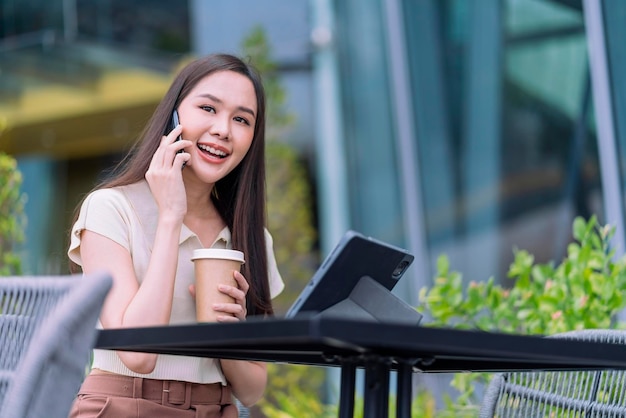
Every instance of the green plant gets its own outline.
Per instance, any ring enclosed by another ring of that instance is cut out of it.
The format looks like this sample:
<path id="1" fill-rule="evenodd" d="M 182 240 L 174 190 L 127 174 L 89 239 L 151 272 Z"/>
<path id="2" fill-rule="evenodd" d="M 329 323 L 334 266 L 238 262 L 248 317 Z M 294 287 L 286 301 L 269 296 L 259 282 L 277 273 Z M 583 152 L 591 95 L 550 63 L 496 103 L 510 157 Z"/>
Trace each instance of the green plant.
<path id="1" fill-rule="evenodd" d="M 337 416 L 337 407 L 333 405 L 326 405 L 321 401 L 318 388 L 323 384 L 324 374 L 322 368 L 299 365 L 292 365 L 279 367 L 271 364 L 271 385 L 265 398 L 260 403 L 263 414 L 268 418 L 329 418 Z"/>
<path id="2" fill-rule="evenodd" d="M 261 74 L 263 78 L 263 83 L 266 94 L 266 106 L 267 112 L 266 135 L 268 140 L 268 144 L 284 139 L 296 120 L 295 115 L 285 107 L 287 96 L 287 92 L 283 86 L 278 72 L 277 64 L 273 59 L 271 53 L 271 47 L 267 38 L 266 32 L 262 26 L 255 26 L 243 40 L 242 45 L 243 54 L 248 57 L 255 67 Z"/>
<path id="3" fill-rule="evenodd" d="M 433 287 L 421 289 L 419 310 L 428 312 L 433 319 L 432 325 L 479 329 L 489 331 L 513 332 L 523 334 L 550 334 L 577 329 L 614 327 L 617 313 L 626 306 L 623 293 L 626 288 L 626 256 L 615 260 L 609 243 L 615 229 L 608 226 L 599 226 L 595 216 L 586 221 L 579 217 L 575 219 L 572 230 L 575 242 L 569 244 L 566 257 L 556 267 L 553 263 L 535 264 L 533 256 L 524 250 L 514 250 L 514 261 L 509 268 L 508 277 L 514 280 L 513 287 L 507 288 L 495 284 L 494 277 L 485 282 L 471 282 L 464 292 L 461 274 L 450 270 L 448 258 L 442 255 L 438 261 L 438 272 Z"/>
<path id="4" fill-rule="evenodd" d="M 524 250 L 515 249 L 513 262 L 508 270 L 508 277 L 514 281 L 511 287 L 496 284 L 494 278 L 481 282 L 470 282 L 465 289 L 460 272 L 452 271 L 447 256 L 440 256 L 437 265 L 438 272 L 432 287 L 421 289 L 419 310 L 428 314 L 433 320 L 427 325 L 475 329 L 522 334 L 537 334 L 546 335 L 573 330 L 593 328 L 610 328 L 622 326 L 616 320 L 617 314 L 626 307 L 626 301 L 623 296 L 626 286 L 626 256 L 615 259 L 610 244 L 615 228 L 599 225 L 595 216 L 586 221 L 579 217 L 574 220 L 572 230 L 574 241 L 568 245 L 566 257 L 558 264 L 550 263 L 535 263 L 533 255 Z M 474 390 L 478 384 L 487 384 L 490 374 L 456 374 L 451 383 L 460 395 L 454 400 L 446 398 L 446 411 L 453 413 L 463 410 L 477 410 L 479 401 L 474 395 Z"/>
<path id="5" fill-rule="evenodd" d="M 21 262 L 19 257 L 15 250 L 16 246 L 24 241 L 24 231 L 26 220 L 24 212 L 25 195 L 21 193 L 20 189 L 22 182 L 22 175 L 18 169 L 16 160 L 12 157 L 4 153 L 0 152 L 0 276 L 18 275 L 22 273 Z"/>
<path id="6" fill-rule="evenodd" d="M 319 384 L 323 383 L 320 379 L 323 375 L 310 372 L 320 368 L 309 366 L 296 365 L 286 369 L 286 373 L 275 376 L 278 381 L 277 386 L 285 389 L 272 391 L 268 398 L 262 401 L 262 411 L 267 418 L 332 418 L 338 416 L 338 404 L 325 404 L 319 395 L 309 389 L 312 383 Z M 412 416 L 423 418 L 433 418 L 437 415 L 435 399 L 427 390 L 418 393 L 412 403 Z M 364 413 L 363 407 L 364 403 L 362 397 L 356 395 L 354 407 L 354 417 L 363 417 Z M 391 395 L 389 401 L 389 408 L 388 413 L 390 417 L 396 416 L 396 403 L 395 396 Z M 455 418 L 463 418 L 462 414 Z"/>

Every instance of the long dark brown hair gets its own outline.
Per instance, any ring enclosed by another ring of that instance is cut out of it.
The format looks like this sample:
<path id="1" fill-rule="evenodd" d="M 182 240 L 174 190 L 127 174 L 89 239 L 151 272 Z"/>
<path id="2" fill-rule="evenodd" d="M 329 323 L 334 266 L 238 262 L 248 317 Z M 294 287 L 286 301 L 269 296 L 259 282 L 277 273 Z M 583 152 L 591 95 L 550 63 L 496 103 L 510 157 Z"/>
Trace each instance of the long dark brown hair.
<path id="1" fill-rule="evenodd" d="M 144 179 L 152 158 L 159 145 L 164 132 L 169 131 L 169 123 L 172 112 L 197 84 L 203 78 L 213 73 L 221 71 L 232 71 L 246 76 L 253 83 L 257 100 L 257 114 L 252 143 L 248 152 L 239 165 L 225 177 L 216 183 L 211 199 L 231 232 L 233 248 L 244 252 L 247 261 L 242 268 L 242 272 L 250 284 L 247 300 L 248 315 L 273 315 L 269 286 L 267 266 L 267 254 L 264 233 L 266 218 L 265 207 L 265 94 L 260 75 L 251 65 L 234 56 L 226 54 L 212 54 L 194 61 L 183 68 L 177 75 L 136 142 L 129 152 L 113 171 L 111 175 L 92 190 L 133 184 Z M 80 267 L 71 262 L 71 270 L 76 273 Z M 79 204 L 73 218 L 75 223 L 80 209 Z"/>

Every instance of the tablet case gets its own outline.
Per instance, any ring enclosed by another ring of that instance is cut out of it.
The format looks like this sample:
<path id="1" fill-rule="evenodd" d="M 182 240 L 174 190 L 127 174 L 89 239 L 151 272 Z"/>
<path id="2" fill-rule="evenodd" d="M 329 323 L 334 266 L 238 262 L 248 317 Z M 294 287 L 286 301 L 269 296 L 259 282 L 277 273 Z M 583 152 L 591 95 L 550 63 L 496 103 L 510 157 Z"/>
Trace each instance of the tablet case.
<path id="1" fill-rule="evenodd" d="M 390 292 L 415 258 L 405 250 L 349 229 L 325 260 L 288 311 L 285 317 L 290 318 L 301 315 L 321 315 L 325 317 L 334 316 L 373 321 L 418 324 L 423 316 L 414 309 Z"/>
<path id="2" fill-rule="evenodd" d="M 418 325 L 422 318 L 422 315 L 409 305 L 397 297 L 387 289 L 368 276 L 363 276 L 347 298 L 318 313 L 321 317 L 336 317 L 374 321 L 381 322 L 389 322 Z"/>

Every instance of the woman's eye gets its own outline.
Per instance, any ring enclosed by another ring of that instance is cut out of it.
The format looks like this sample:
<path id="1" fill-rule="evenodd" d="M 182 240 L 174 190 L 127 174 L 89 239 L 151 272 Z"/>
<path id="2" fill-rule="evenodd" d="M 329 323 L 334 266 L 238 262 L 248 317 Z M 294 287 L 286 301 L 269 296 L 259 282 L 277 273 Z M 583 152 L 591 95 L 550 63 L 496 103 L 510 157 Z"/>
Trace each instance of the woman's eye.
<path id="1" fill-rule="evenodd" d="M 243 123 L 247 125 L 251 125 L 250 124 L 247 119 L 238 116 L 234 118 L 234 120 L 240 123 Z"/>
<path id="2" fill-rule="evenodd" d="M 209 112 L 215 113 L 215 108 L 211 106 L 201 106 L 201 110 L 202 109 Z"/>

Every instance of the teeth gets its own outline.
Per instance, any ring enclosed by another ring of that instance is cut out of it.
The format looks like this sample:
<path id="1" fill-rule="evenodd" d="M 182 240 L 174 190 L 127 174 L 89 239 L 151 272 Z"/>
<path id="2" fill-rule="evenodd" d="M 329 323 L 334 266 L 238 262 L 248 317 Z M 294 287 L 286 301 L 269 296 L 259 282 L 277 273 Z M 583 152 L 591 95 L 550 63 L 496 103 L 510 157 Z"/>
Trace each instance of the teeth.
<path id="1" fill-rule="evenodd" d="M 198 147 L 203 150 L 220 157 L 224 157 L 227 155 L 226 153 L 222 151 L 206 145 L 198 144 Z"/>

